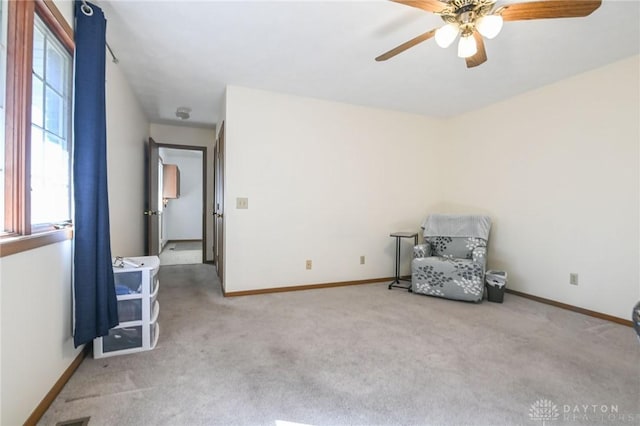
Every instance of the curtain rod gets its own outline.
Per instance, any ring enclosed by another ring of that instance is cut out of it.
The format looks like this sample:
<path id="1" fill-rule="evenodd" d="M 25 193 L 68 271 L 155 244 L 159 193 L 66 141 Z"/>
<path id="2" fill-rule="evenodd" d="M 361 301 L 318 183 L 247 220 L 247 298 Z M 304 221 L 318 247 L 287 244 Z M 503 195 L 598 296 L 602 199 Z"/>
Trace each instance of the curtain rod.
<path id="1" fill-rule="evenodd" d="M 93 14 L 93 10 L 86 0 L 82 0 L 81 11 L 87 16 L 92 16 Z M 112 58 L 113 63 L 117 64 L 120 62 L 119 61 L 113 52 L 109 44 L 105 41 L 106 46 Z"/>
<path id="2" fill-rule="evenodd" d="M 116 57 L 111 48 L 109 44 L 107 43 L 105 43 L 108 50 L 112 58 L 112 62 L 116 64 L 120 63 L 119 62 L 119 59 Z"/>

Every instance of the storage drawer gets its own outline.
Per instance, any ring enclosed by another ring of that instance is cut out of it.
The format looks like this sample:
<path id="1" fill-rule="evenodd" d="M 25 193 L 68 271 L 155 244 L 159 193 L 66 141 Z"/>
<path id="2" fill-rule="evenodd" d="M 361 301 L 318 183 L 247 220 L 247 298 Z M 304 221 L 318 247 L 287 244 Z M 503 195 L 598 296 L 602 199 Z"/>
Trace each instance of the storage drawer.
<path id="1" fill-rule="evenodd" d="M 135 270 L 133 271 L 128 271 L 124 272 L 114 273 L 114 279 L 116 291 L 116 295 L 120 296 L 124 295 L 133 294 L 140 294 L 142 291 L 142 285 L 143 271 L 139 270 Z"/>
<path id="2" fill-rule="evenodd" d="M 128 300 L 118 300 L 118 314 L 119 322 L 121 323 L 133 321 L 142 321 L 142 299 L 130 299 Z"/>
<path id="3" fill-rule="evenodd" d="M 131 327 L 117 328 L 109 330 L 109 335 L 102 338 L 102 352 L 106 354 L 110 352 L 119 351 L 130 349 L 138 348 L 142 347 L 143 341 L 142 326 L 135 326 Z"/>

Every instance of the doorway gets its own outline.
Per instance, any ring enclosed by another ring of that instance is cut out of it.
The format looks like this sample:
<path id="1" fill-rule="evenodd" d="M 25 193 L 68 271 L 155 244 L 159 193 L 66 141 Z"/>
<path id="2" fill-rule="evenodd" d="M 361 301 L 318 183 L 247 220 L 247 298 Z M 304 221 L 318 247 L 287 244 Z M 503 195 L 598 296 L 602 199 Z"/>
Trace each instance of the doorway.
<path id="1" fill-rule="evenodd" d="M 157 150 L 157 155 L 150 156 L 149 181 L 157 181 L 157 186 L 150 185 L 148 189 L 149 204 L 156 208 L 149 216 L 154 222 L 148 228 L 148 243 L 150 254 L 159 256 L 161 265 L 192 264 L 205 262 L 207 241 L 206 234 L 206 167 L 207 151 L 206 147 L 156 143 L 151 141 Z"/>

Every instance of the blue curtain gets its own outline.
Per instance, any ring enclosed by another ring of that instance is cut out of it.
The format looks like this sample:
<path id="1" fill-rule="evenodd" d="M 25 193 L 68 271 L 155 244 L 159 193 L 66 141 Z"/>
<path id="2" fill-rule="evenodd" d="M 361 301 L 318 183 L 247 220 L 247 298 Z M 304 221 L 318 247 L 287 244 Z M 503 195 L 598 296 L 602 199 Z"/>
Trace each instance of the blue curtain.
<path id="1" fill-rule="evenodd" d="M 74 286 L 75 304 L 75 318 L 74 341 L 75 346 L 91 342 L 94 338 L 108 334 L 109 329 L 118 324 L 117 306 L 111 257 L 109 216 L 107 184 L 105 85 L 105 65 L 106 21 L 100 8 L 90 3 L 85 5 L 80 1 L 75 1 L 76 28 L 75 33 L 74 161 L 73 166 L 75 214 Z M 87 16 L 88 6 L 94 12 Z"/>

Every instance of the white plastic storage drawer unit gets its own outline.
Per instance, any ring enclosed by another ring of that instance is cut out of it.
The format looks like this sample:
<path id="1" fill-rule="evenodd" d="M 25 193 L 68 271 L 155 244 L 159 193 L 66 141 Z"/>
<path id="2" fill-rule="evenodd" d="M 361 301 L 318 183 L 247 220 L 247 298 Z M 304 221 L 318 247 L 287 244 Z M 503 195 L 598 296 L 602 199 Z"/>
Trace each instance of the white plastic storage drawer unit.
<path id="1" fill-rule="evenodd" d="M 124 266 L 120 267 L 114 266 L 114 278 L 118 303 L 119 325 L 109 331 L 108 335 L 94 340 L 94 357 L 99 358 L 117 355 L 128 354 L 153 349 L 157 344 L 160 329 L 157 320 L 159 313 L 160 305 L 157 299 L 159 288 L 158 272 L 160 264 L 158 256 L 124 258 Z"/>

